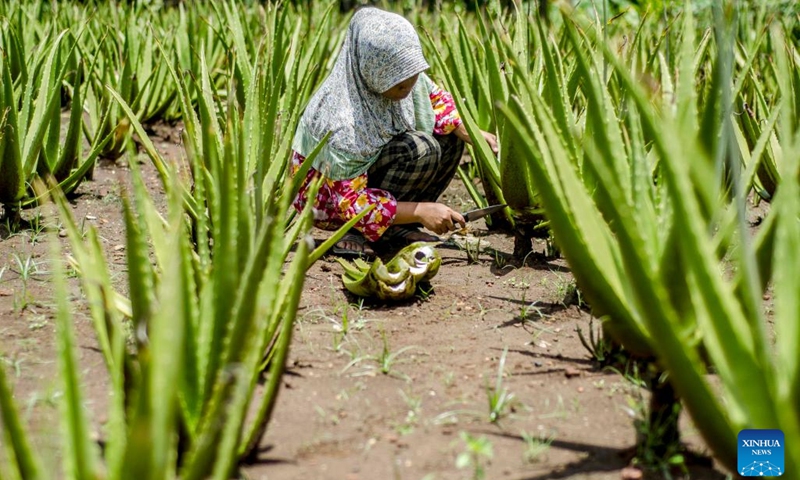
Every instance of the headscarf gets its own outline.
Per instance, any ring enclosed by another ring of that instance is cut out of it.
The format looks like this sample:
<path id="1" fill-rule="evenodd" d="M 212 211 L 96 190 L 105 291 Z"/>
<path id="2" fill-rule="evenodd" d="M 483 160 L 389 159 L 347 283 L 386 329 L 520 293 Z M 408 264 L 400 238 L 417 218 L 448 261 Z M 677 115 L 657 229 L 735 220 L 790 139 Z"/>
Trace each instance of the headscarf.
<path id="1" fill-rule="evenodd" d="M 368 164 L 391 138 L 406 131 L 415 129 L 414 101 L 412 95 L 395 102 L 380 95 L 397 84 L 430 68 L 423 55 L 419 38 L 413 26 L 402 16 L 375 8 L 363 8 L 353 15 L 342 47 L 331 73 L 311 99 L 300 119 L 313 138 L 322 139 L 327 132 L 333 132 L 327 146 L 344 154 L 350 161 Z"/>

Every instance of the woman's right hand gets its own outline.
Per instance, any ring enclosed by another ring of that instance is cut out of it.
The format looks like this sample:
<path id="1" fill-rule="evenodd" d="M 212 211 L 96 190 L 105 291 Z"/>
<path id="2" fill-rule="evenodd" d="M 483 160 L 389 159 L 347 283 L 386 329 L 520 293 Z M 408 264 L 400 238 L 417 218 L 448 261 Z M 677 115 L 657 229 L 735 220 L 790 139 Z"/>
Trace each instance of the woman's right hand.
<path id="1" fill-rule="evenodd" d="M 460 213 L 441 203 L 429 202 L 422 202 L 417 204 L 416 215 L 423 226 L 437 234 L 443 234 L 456 229 L 456 223 L 463 227 L 466 223 L 463 217 Z"/>

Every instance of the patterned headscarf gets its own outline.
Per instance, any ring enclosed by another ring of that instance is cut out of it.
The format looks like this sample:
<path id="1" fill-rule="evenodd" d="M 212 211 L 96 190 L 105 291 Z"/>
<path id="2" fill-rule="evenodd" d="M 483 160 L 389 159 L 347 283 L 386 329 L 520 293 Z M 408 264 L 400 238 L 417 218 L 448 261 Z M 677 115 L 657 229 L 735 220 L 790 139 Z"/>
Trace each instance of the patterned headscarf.
<path id="1" fill-rule="evenodd" d="M 375 8 L 363 8 L 353 16 L 340 53 L 331 73 L 311 99 L 301 119 L 311 135 L 319 139 L 329 131 L 333 132 L 328 145 L 350 157 L 368 161 L 395 135 L 415 128 L 414 102 L 411 95 L 400 101 L 391 101 L 380 94 L 397 84 L 430 68 L 423 55 L 419 38 L 413 26 L 401 16 Z"/>

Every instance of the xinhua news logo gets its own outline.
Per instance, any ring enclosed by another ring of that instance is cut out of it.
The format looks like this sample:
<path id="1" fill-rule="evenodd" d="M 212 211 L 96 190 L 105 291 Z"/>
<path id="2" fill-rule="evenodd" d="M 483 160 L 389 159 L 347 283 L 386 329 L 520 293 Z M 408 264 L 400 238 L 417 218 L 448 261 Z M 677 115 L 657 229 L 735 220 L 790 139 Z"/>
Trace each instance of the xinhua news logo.
<path id="1" fill-rule="evenodd" d="M 741 476 L 748 477 L 776 477 L 784 474 L 784 435 L 781 430 L 773 429 L 749 429 L 740 431 L 738 438 L 738 471 Z"/>

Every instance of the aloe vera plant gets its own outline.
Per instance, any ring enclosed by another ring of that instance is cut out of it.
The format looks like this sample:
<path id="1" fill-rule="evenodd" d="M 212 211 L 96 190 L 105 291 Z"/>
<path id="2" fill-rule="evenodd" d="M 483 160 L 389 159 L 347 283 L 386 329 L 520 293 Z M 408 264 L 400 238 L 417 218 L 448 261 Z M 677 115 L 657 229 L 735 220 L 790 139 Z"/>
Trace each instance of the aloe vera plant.
<path id="1" fill-rule="evenodd" d="M 109 26 L 102 30 L 91 30 L 88 36 L 90 39 L 84 47 L 83 56 L 91 62 L 92 67 L 89 73 L 89 89 L 86 100 L 89 117 L 84 126 L 86 137 L 90 142 L 110 135 L 111 139 L 102 151 L 101 156 L 108 159 L 115 160 L 125 153 L 127 143 L 131 137 L 130 121 L 123 115 L 120 108 L 108 92 L 106 86 L 111 85 L 132 104 L 136 96 L 136 68 L 135 61 L 138 57 L 134 49 L 135 41 L 133 29 L 130 25 L 124 30 L 123 39 L 118 38 L 115 28 Z"/>
<path id="2" fill-rule="evenodd" d="M 800 98 L 800 56 L 795 43 L 781 41 L 792 33 L 784 25 L 781 37 L 771 36 L 768 27 L 763 26 L 757 37 L 742 56 L 747 60 L 747 68 L 736 83 L 734 94 L 736 98 L 736 106 L 739 112 L 735 114 L 736 120 L 734 125 L 736 138 L 742 152 L 744 161 L 748 168 L 748 179 L 754 183 L 756 193 L 766 200 L 771 200 L 779 185 L 781 177 L 781 163 L 785 154 L 781 147 L 785 140 L 781 136 L 785 133 L 776 128 L 781 110 L 779 103 L 779 97 L 786 97 L 789 103 L 796 105 Z M 773 56 L 781 49 L 787 49 L 787 73 L 789 80 L 785 91 L 778 91 L 777 65 L 763 60 Z"/>
<path id="3" fill-rule="evenodd" d="M 474 143 L 470 149 L 483 189 L 483 195 L 476 189 L 468 175 L 460 167 L 459 174 L 473 199 L 480 207 L 507 202 L 502 191 L 500 170 L 508 143 L 501 134 L 498 138 L 502 148 L 498 159 L 480 134 L 480 130 L 495 131 L 497 127 L 493 105 L 495 100 L 504 100 L 508 93 L 508 86 L 502 71 L 501 61 L 496 48 L 499 35 L 495 29 L 488 30 L 481 20 L 482 39 L 471 37 L 463 20 L 459 17 L 453 38 L 448 32 L 455 30 L 444 16 L 440 16 L 442 37 L 436 40 L 428 33 L 426 49 L 438 68 L 438 73 L 444 77 L 446 86 L 453 95 L 463 122 Z M 488 221 L 495 226 L 509 226 L 514 223 L 506 211 L 492 216 Z"/>
<path id="4" fill-rule="evenodd" d="M 179 188 L 173 186 L 167 222 L 157 213 L 135 168 L 133 202 L 125 200 L 130 301 L 116 293 L 106 269 L 100 244 L 92 229 L 84 242 L 63 201 L 59 203 L 72 245 L 74 266 L 80 272 L 99 342 L 110 374 L 113 396 L 106 435 L 105 461 L 111 478 L 135 478 L 155 472 L 177 472 L 181 478 L 228 478 L 238 462 L 253 452 L 265 430 L 277 394 L 309 255 L 308 242 L 301 240 L 287 273 L 281 273 L 289 252 L 290 241 L 284 234 L 283 214 L 288 208 L 288 197 L 269 192 L 275 200 L 264 206 L 268 219 L 248 236 L 233 241 L 244 230 L 238 210 L 236 172 L 223 166 L 217 200 L 211 207 L 215 242 L 195 244 L 190 221 L 185 215 Z M 266 389 L 257 388 L 264 351 L 270 359 Z M 303 236 L 310 226 L 310 209 L 297 219 L 297 234 Z M 132 353 L 126 349 L 126 317 L 130 316 L 134 347 Z M 235 165 L 230 140 L 226 140 L 226 156 L 219 160 L 220 165 Z M 253 419 L 244 420 L 249 408 L 257 412 Z"/>
<path id="5" fill-rule="evenodd" d="M 530 178 L 532 173 L 519 148 L 521 140 L 499 112 L 498 105 L 507 101 L 511 95 L 525 100 L 526 94 L 520 82 L 529 82 L 548 92 L 545 98 L 558 119 L 558 128 L 566 132 L 570 131 L 578 121 L 578 115 L 573 113 L 567 92 L 559 88 L 571 72 L 567 72 L 557 45 L 552 45 L 538 23 L 530 21 L 529 15 L 517 1 L 511 10 L 486 17 L 480 16 L 469 27 L 464 20 L 459 18 L 457 26 L 450 26 L 442 17 L 442 39 L 445 49 L 429 48 L 455 96 L 466 128 L 475 143 L 471 152 L 484 191 L 483 195 L 475 189 L 471 177 L 461 170 L 461 177 L 474 200 L 480 205 L 501 200 L 509 205 L 508 209 L 492 219 L 492 227 L 513 228 L 515 232 L 515 255 L 521 258 L 531 252 L 531 237 L 548 238 L 550 233 L 540 203 L 538 194 Z M 496 131 L 500 147 L 498 155 L 494 154 L 480 134 L 480 130 Z M 455 30 L 455 34 L 452 38 L 446 32 Z M 429 36 L 429 45 L 435 40 Z"/>
<path id="6" fill-rule="evenodd" d="M 609 334 L 634 354 L 654 355 L 712 451 L 727 468 L 736 470 L 736 435 L 742 428 L 783 428 L 790 443 L 800 431 L 796 406 L 797 369 L 777 373 L 776 364 L 795 365 L 799 360 L 795 349 L 788 349 L 783 337 L 796 338 L 797 281 L 786 276 L 788 259 L 797 253 L 792 244 L 798 240 L 797 162 L 784 166 L 785 194 L 780 190 L 775 209 L 753 241 L 749 237 L 743 215 L 746 187 L 745 175 L 737 171 L 730 115 L 731 68 L 725 57 L 730 36 L 721 20 L 728 12 L 719 6 L 715 89 L 723 94 L 698 109 L 693 63 L 696 45 L 693 15 L 682 16 L 682 38 L 678 49 L 675 106 L 653 101 L 615 51 L 603 44 L 590 27 L 579 30 L 572 24 L 581 20 L 568 14 L 564 18 L 587 104 L 586 134 L 562 132 L 541 93 L 524 81 L 531 107 L 517 97 L 501 108 L 504 116 L 518 133 L 556 239 L 580 287 Z M 585 49 L 596 44 L 623 92 L 625 119 L 618 118 L 600 67 Z M 765 332 L 761 295 L 771 279 L 776 282 L 776 303 L 785 306 L 775 316 L 777 342 L 774 348 Z M 797 153 L 798 132 L 786 96 L 781 96 L 781 149 Z M 701 118 L 717 118 L 716 132 L 722 132 L 709 150 L 698 135 Z M 726 158 L 734 181 L 734 203 L 727 202 L 719 170 Z M 782 94 L 788 92 L 791 77 L 784 51 L 777 52 Z M 731 278 L 720 273 L 723 257 L 736 266 L 738 273 Z M 713 387 L 707 375 L 706 361 L 714 366 L 722 385 Z M 575 158 L 567 146 L 572 140 L 585 145 L 585 155 Z M 798 468 L 799 457 L 793 451 L 786 468 Z"/>
<path id="7" fill-rule="evenodd" d="M 266 222 L 250 242 L 215 244 L 207 255 L 243 259 L 240 279 L 223 270 L 224 262 L 207 263 L 198 259 L 179 194 L 171 194 L 167 222 L 157 213 L 135 168 L 133 202 L 125 201 L 130 303 L 115 292 L 104 264 L 103 253 L 95 231 L 91 228 L 84 242 L 62 196 L 56 192 L 57 202 L 72 244 L 72 262 L 81 273 L 85 292 L 92 303 L 92 316 L 111 379 L 109 413 L 102 452 L 90 437 L 90 429 L 85 409 L 60 251 L 54 234 L 53 271 L 58 307 L 59 361 L 64 394 L 59 401 L 64 434 L 63 475 L 74 478 L 230 478 L 238 462 L 253 451 L 265 429 L 280 385 L 309 253 L 309 242 L 301 241 L 286 273 L 281 273 L 288 250 L 279 220 Z M 52 478 L 31 450 L 4 375 L 0 370 L 0 419 L 9 434 L 6 444 L 10 460 L 0 471 L 15 478 Z M 268 379 L 264 388 L 258 388 L 263 352 L 269 351 Z M 132 316 L 134 346 L 131 351 L 126 348 L 125 316 Z M 271 203 L 267 211 L 273 215 L 289 207 L 286 200 Z M 217 351 L 207 351 L 217 330 L 225 340 Z M 310 227 L 310 208 L 299 219 L 303 233 Z M 257 414 L 245 422 L 245 413 L 252 408 Z M 220 301 L 223 294 L 231 301 Z M 153 253 L 155 265 L 148 258 Z"/>
<path id="8" fill-rule="evenodd" d="M 99 138 L 91 144 L 91 150 L 85 158 L 82 153 L 80 130 L 85 87 L 81 82 L 84 64 L 76 58 L 74 37 L 67 31 L 53 34 L 27 63 L 18 58 L 19 53 L 0 56 L 0 169 L 0 203 L 11 217 L 18 218 L 20 208 L 36 203 L 37 197 L 30 187 L 35 178 L 53 176 L 65 193 L 74 191 L 91 170 L 100 151 L 109 138 Z M 61 98 L 62 86 L 68 78 L 72 80 L 69 118 L 66 123 L 66 135 L 62 138 Z M 17 33 L 9 24 L 3 24 L 4 43 L 12 51 L 19 48 Z"/>

